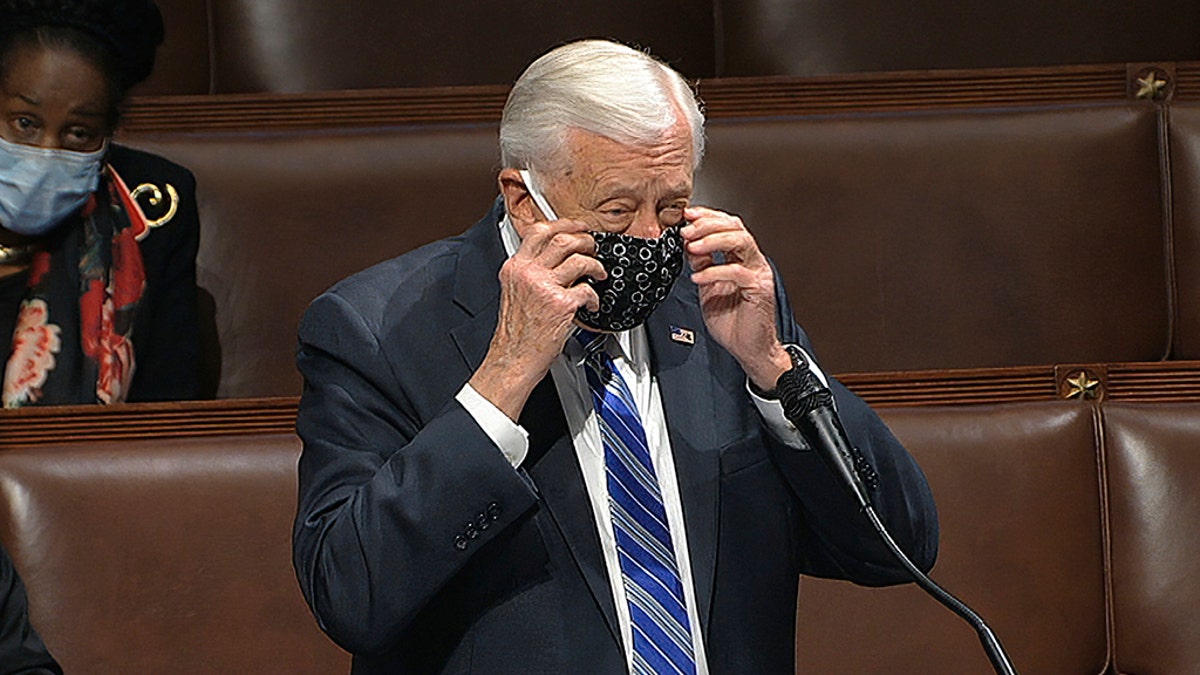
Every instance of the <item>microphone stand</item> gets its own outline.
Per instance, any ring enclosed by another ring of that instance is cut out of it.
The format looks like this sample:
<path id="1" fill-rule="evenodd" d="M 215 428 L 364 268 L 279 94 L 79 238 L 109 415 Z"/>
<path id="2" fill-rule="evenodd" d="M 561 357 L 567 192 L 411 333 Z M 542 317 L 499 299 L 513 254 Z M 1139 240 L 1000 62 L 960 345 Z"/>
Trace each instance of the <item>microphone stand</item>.
<path id="1" fill-rule="evenodd" d="M 982 618 L 965 604 L 936 583 L 916 567 L 891 536 L 871 504 L 867 488 L 858 471 L 851 450 L 852 446 L 834 409 L 832 392 L 811 373 L 806 356 L 801 349 L 787 346 L 794 367 L 780 376 L 773 394 L 777 396 L 787 418 L 802 434 L 865 514 L 890 551 L 919 586 L 939 602 L 969 623 L 976 631 L 986 654 L 997 675 L 1018 675 L 998 638 Z"/>

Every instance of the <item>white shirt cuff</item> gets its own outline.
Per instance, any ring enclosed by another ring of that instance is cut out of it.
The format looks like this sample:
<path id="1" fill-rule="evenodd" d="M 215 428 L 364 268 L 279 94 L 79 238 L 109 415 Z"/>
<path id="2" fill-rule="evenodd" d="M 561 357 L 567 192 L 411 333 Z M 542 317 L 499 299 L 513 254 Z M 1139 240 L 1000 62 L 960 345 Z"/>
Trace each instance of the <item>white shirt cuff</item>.
<path id="1" fill-rule="evenodd" d="M 501 451 L 515 469 L 519 467 L 528 453 L 529 441 L 528 432 L 514 422 L 493 404 L 479 393 L 468 383 L 456 394 L 456 399 L 476 421 L 485 433 Z"/>
<path id="2" fill-rule="evenodd" d="M 779 441 L 790 447 L 806 450 L 810 447 L 804 440 L 796 427 L 785 416 L 780 401 L 764 399 L 756 394 L 750 386 L 748 378 L 746 387 L 768 431 Z M 805 356 L 810 370 L 824 386 L 829 387 L 828 379 L 816 364 L 815 360 L 805 351 L 797 346 Z"/>

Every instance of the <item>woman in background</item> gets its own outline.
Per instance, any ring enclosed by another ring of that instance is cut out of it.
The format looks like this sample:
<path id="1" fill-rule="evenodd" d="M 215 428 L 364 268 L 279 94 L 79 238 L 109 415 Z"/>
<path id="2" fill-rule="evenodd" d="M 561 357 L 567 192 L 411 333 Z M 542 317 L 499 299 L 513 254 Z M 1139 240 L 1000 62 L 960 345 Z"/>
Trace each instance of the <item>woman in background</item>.
<path id="1" fill-rule="evenodd" d="M 0 342 L 11 336 L 9 349 L 0 353 L 4 370 L 2 406 L 102 403 L 195 398 L 199 389 L 195 258 L 199 234 L 192 175 L 186 169 L 154 155 L 111 144 L 125 94 L 150 74 L 163 33 L 162 15 L 151 0 L 0 0 Z"/>

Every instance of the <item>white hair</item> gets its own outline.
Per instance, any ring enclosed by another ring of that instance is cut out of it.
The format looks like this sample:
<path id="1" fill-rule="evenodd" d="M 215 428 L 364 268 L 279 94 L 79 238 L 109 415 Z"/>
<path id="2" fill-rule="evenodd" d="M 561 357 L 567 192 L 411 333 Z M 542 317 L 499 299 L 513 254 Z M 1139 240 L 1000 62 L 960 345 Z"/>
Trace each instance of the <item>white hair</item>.
<path id="1" fill-rule="evenodd" d="M 543 175 L 558 168 L 567 159 L 563 155 L 568 130 L 577 129 L 595 134 L 623 144 L 650 145 L 661 140 L 662 136 L 675 125 L 681 112 L 690 129 L 693 148 L 693 168 L 699 167 L 704 151 L 704 116 L 691 88 L 678 72 L 646 53 L 607 40 L 582 40 L 555 48 L 532 63 L 515 83 L 505 104 L 500 127 L 500 149 L 502 166 L 529 170 Z"/>

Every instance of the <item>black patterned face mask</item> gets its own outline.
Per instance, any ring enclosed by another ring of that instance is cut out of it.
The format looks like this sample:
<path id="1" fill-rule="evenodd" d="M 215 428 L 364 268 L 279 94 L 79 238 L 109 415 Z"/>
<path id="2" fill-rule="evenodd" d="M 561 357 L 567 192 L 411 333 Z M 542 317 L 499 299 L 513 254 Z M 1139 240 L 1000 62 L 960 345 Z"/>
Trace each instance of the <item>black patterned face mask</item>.
<path id="1" fill-rule="evenodd" d="M 657 240 L 613 232 L 591 232 L 597 247 L 596 256 L 608 274 L 606 279 L 599 281 L 586 277 L 582 280 L 592 286 L 599 297 L 599 311 L 592 312 L 580 307 L 576 314 L 577 319 L 585 328 L 605 332 L 620 332 L 641 325 L 669 293 L 683 266 L 683 241 L 680 232 L 681 224 L 667 229 Z M 557 217 L 545 198 L 533 187 L 532 178 L 526 169 L 519 172 L 530 195 L 546 218 L 554 221 Z"/>
<path id="2" fill-rule="evenodd" d="M 658 239 L 649 239 L 620 233 L 600 232 L 593 233 L 597 248 L 596 256 L 609 275 L 603 280 L 584 279 L 599 295 L 600 307 L 596 313 L 582 308 L 576 312 L 576 319 L 587 328 L 610 332 L 624 331 L 642 324 L 659 304 L 666 298 L 683 266 L 683 243 L 678 226 L 667 229 Z"/>

